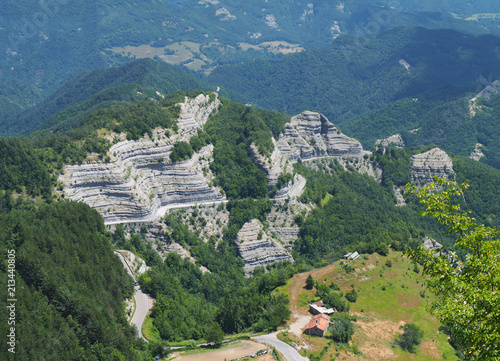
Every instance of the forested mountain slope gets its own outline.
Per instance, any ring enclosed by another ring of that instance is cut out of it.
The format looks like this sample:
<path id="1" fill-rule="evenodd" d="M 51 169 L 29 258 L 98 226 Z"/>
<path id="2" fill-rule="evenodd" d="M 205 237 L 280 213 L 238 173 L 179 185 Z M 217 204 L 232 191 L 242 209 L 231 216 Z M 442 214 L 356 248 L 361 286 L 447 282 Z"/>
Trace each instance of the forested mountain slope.
<path id="1" fill-rule="evenodd" d="M 391 136 L 398 135 L 401 141 L 395 146 L 437 145 L 448 151 L 458 155 L 475 157 L 475 158 L 500 170 L 500 133 L 499 120 L 500 102 L 499 89 L 494 86 L 488 86 L 477 94 L 471 92 L 464 96 L 458 88 L 448 86 L 421 95 L 416 98 L 405 98 L 392 103 L 381 109 L 370 112 L 346 124 L 343 129 L 346 133 L 359 139 L 366 148 L 372 148 L 381 140 L 386 139 Z M 488 84 L 488 80 L 484 79 L 484 84 Z M 499 84 L 498 80 L 492 84 Z"/>
<path id="2" fill-rule="evenodd" d="M 151 336 L 159 343 L 208 339 L 213 334 L 275 330 L 290 316 L 288 296 L 274 293 L 295 272 L 330 262 L 355 249 L 361 252 L 387 254 L 389 247 L 399 250 L 421 244 L 429 236 L 451 250 L 454 244 L 442 226 L 416 215 L 420 208 L 412 197 L 401 193 L 401 186 L 412 180 L 425 183 L 434 173 L 469 180 L 479 189 L 468 204 L 475 217 L 494 225 L 498 224 L 497 187 L 500 177 L 498 170 L 471 160 L 454 158 L 431 146 L 399 149 L 389 146 L 373 153 L 363 150 L 359 142 L 342 134 L 334 120 L 312 111 L 289 115 L 233 102 L 214 93 L 197 90 L 156 95 L 155 84 L 170 86 L 172 79 L 160 76 L 150 60 L 129 65 L 141 75 L 135 78 L 148 95 L 145 99 L 128 101 L 130 93 L 113 87 L 118 102 L 101 102 L 96 110 L 86 100 L 115 84 L 104 77 L 82 76 L 56 94 L 63 94 L 78 94 L 78 89 L 90 89 L 81 98 L 89 107 L 73 104 L 71 118 L 56 112 L 54 118 L 62 121 L 56 131 L 27 138 L 0 139 L 0 247 L 4 250 L 14 247 L 18 255 L 20 295 L 25 295 L 22 308 L 40 312 L 18 314 L 24 325 L 36 323 L 40 338 L 33 338 L 26 328 L 18 328 L 29 349 L 21 349 L 28 356 L 39 347 L 49 356 L 60 351 L 59 345 L 44 338 L 61 331 L 73 347 L 60 352 L 69 359 L 147 359 L 161 348 L 158 343 L 145 344 L 133 340 L 133 332 L 126 325 L 121 299 L 130 295 L 132 284 L 111 252 L 111 245 L 137 253 L 152 268 L 138 279 L 142 288 L 157 299 L 148 325 Z M 57 322 L 54 331 L 45 319 L 39 320 L 34 315 L 48 315 Z M 46 108 L 58 112 L 56 99 Z M 3 262 L 0 276 L 5 277 L 7 270 Z M 113 75 L 127 67 L 110 70 Z M 474 80 L 464 76 L 464 84 Z"/>
<path id="3" fill-rule="evenodd" d="M 83 71 L 120 64 L 131 58 L 157 57 L 169 63 L 185 66 L 194 71 L 208 71 L 221 64 L 236 63 L 256 58 L 275 58 L 291 52 L 326 46 L 340 34 L 370 35 L 399 26 L 417 25 L 429 28 L 451 28 L 470 33 L 498 32 L 494 3 L 490 1 L 470 2 L 465 0 L 430 2 L 380 0 L 376 1 L 358 0 L 346 2 L 338 1 L 240 1 L 204 1 L 192 0 L 151 2 L 145 0 L 135 1 L 99 0 L 81 3 L 74 2 L 26 0 L 22 2 L 7 0 L 0 3 L 0 72 L 0 101 L 10 104 L 10 109 L 0 108 L 0 118 L 11 118 L 11 114 L 40 102 L 71 78 Z M 466 20 L 475 14 L 490 13 L 489 16 L 479 16 Z"/>
<path id="4" fill-rule="evenodd" d="M 178 90 L 208 89 L 209 85 L 190 75 L 167 64 L 149 59 L 143 59 L 126 64 L 122 66 L 85 72 L 75 77 L 42 102 L 15 117 L 9 122 L 0 122 L 0 134 L 23 135 L 35 130 L 65 131 L 77 126 L 84 115 L 98 109 L 122 102 L 155 98 L 161 99 L 162 95 L 174 92 Z"/>
<path id="5" fill-rule="evenodd" d="M 380 108 L 396 100 L 406 97 L 418 97 L 421 93 L 445 86 L 453 85 L 462 88 L 464 92 L 476 90 L 481 77 L 495 79 L 500 76 L 498 69 L 500 54 L 497 50 L 500 45 L 500 39 L 492 36 L 471 36 L 448 30 L 428 30 L 421 28 L 402 28 L 384 33 L 375 37 L 359 38 L 352 36 L 340 37 L 328 47 L 290 56 L 277 61 L 257 61 L 239 65 L 218 67 L 207 79 L 213 83 L 239 92 L 256 104 L 272 109 L 293 114 L 306 109 L 314 109 L 322 112 L 340 126 L 366 112 Z"/>
<path id="6" fill-rule="evenodd" d="M 70 202 L 59 202 L 35 206 L 30 200 L 13 200 L 9 192 L 0 191 L 0 252 L 5 255 L 14 250 L 15 268 L 14 277 L 8 277 L 6 260 L 1 263 L 0 276 L 4 284 L 13 279 L 15 283 L 9 283 L 15 291 L 15 325 L 4 322 L 0 327 L 6 336 L 10 327 L 15 327 L 15 353 L 7 352 L 8 345 L 4 341 L 0 347 L 3 360 L 53 359 L 60 358 L 71 360 L 110 360 L 115 359 L 146 360 L 149 353 L 144 342 L 136 339 L 133 329 L 127 324 L 122 300 L 133 293 L 132 281 L 112 251 L 110 240 L 106 235 L 100 215 L 85 204 Z M 12 298 L 7 295 L 7 286 L 2 291 L 2 320 L 8 320 L 6 300 Z"/>

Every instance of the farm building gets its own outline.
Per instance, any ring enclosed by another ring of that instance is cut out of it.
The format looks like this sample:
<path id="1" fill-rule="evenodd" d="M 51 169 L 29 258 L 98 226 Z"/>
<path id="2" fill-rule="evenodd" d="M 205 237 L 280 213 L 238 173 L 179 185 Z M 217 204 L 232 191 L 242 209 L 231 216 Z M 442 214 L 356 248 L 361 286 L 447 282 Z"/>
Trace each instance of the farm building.
<path id="1" fill-rule="evenodd" d="M 325 334 L 328 328 L 331 323 L 329 318 L 330 317 L 324 314 L 318 314 L 313 317 L 308 324 L 304 331 L 305 335 L 314 335 L 323 337 Z"/>
<path id="2" fill-rule="evenodd" d="M 343 256 L 344 259 L 347 260 L 357 260 L 355 259 L 359 258 L 360 254 L 356 251 L 355 251 L 351 253 L 349 253 Z"/>
<path id="3" fill-rule="evenodd" d="M 332 308 L 326 308 L 326 305 L 321 301 L 320 301 L 310 304 L 310 307 L 309 312 L 314 315 L 320 314 L 324 314 L 329 315 L 334 313 L 336 311 Z"/>

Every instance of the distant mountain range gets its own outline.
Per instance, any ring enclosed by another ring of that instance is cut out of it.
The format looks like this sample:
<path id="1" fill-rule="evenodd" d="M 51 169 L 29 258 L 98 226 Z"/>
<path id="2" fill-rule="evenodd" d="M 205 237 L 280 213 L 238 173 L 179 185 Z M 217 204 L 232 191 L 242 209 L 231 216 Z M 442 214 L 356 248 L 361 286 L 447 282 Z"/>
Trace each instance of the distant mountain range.
<path id="1" fill-rule="evenodd" d="M 0 90 L 0 117 L 4 118 L 40 102 L 71 78 L 85 70 L 121 64 L 132 58 L 154 57 L 199 72 L 209 72 L 219 65 L 238 63 L 257 58 L 274 58 L 311 48 L 328 46 L 334 39 L 343 34 L 372 35 L 400 26 L 422 26 L 428 28 L 452 28 L 469 34 L 498 33 L 494 1 L 471 2 L 466 0 L 446 1 L 422 1 L 358 0 L 346 2 L 340 1 L 245 1 L 214 0 L 146 1 L 127 2 L 112 0 L 84 2 L 63 2 L 28 0 L 20 2 L 5 0 L 0 5 L 0 55 Z"/>

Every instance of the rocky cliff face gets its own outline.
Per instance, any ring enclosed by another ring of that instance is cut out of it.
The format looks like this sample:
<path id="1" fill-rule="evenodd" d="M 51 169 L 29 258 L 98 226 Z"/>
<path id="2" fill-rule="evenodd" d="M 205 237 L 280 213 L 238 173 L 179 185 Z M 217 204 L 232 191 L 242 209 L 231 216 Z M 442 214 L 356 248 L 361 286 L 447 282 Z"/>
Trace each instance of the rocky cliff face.
<path id="1" fill-rule="evenodd" d="M 432 182 L 434 176 L 443 177 L 448 178 L 451 173 L 453 173 L 453 166 L 451 158 L 442 150 L 438 148 L 434 148 L 424 153 L 412 156 L 410 159 L 411 163 L 411 174 L 412 182 L 422 185 L 428 184 Z"/>
<path id="2" fill-rule="evenodd" d="M 482 149 L 483 145 L 480 143 L 476 143 L 476 145 L 474 151 L 471 152 L 470 158 L 477 161 L 481 161 L 479 160 L 484 157 L 484 152 L 483 154 Z"/>
<path id="3" fill-rule="evenodd" d="M 220 190 L 209 185 L 213 177 L 209 169 L 209 164 L 212 158 L 213 146 L 209 145 L 194 154 L 190 160 L 179 162 L 171 162 L 169 158 L 174 143 L 181 140 L 186 141 L 206 122 L 211 112 L 218 108 L 219 100 L 209 101 L 209 96 L 201 95 L 194 99 L 187 99 L 181 105 L 181 112 L 178 122 L 179 132 L 169 137 L 164 129 L 156 129 L 151 139 L 148 135 L 137 141 L 121 141 L 110 148 L 109 154 L 111 161 L 107 163 L 99 162 L 67 166 L 64 174 L 59 178 L 65 186 L 65 197 L 75 201 L 82 201 L 97 209 L 102 215 L 106 223 L 119 222 L 128 222 L 157 219 L 170 207 L 206 202 L 221 201 L 225 199 Z"/>
<path id="4" fill-rule="evenodd" d="M 273 138 L 274 149 L 270 157 L 266 157 L 259 153 L 258 148 L 255 143 L 252 143 L 250 147 L 250 154 L 254 162 L 262 169 L 267 173 L 268 184 L 271 188 L 277 185 L 279 176 L 283 173 L 293 173 L 293 168 L 290 162 L 283 154 L 279 148 L 275 139 Z"/>
<path id="5" fill-rule="evenodd" d="M 314 112 L 306 111 L 293 117 L 290 122 L 286 124 L 284 133 L 279 139 L 277 143 L 279 149 L 291 162 L 295 162 L 300 158 L 304 160 L 320 157 L 333 156 L 362 156 L 364 153 L 361 144 L 357 141 L 341 133 L 327 118 L 320 114 Z"/>
<path id="6" fill-rule="evenodd" d="M 116 252 L 118 252 L 121 254 L 129 266 L 136 277 L 150 270 L 150 267 L 147 266 L 145 262 L 142 258 L 138 257 L 133 253 L 129 251 L 125 250 L 120 250 Z"/>
<path id="7" fill-rule="evenodd" d="M 500 80 L 496 80 L 491 84 L 487 86 L 473 98 L 469 101 L 469 112 L 472 117 L 476 116 L 477 111 L 481 111 L 481 107 L 477 105 L 477 99 L 481 97 L 483 97 L 489 100 L 491 99 L 492 95 L 499 94 L 500 94 Z"/>
<path id="8" fill-rule="evenodd" d="M 400 134 L 396 134 L 386 138 L 377 140 L 375 143 L 376 146 L 380 145 L 383 147 L 388 147 L 389 145 L 393 145 L 397 148 L 403 148 L 405 145 L 403 140 Z"/>
<path id="9" fill-rule="evenodd" d="M 239 252 L 245 263 L 244 270 L 248 276 L 256 267 L 262 266 L 264 267 L 270 264 L 281 261 L 293 261 L 292 257 L 279 242 L 270 237 L 264 230 L 263 226 L 258 220 L 254 219 L 244 225 L 238 233 L 237 238 L 235 242 Z"/>

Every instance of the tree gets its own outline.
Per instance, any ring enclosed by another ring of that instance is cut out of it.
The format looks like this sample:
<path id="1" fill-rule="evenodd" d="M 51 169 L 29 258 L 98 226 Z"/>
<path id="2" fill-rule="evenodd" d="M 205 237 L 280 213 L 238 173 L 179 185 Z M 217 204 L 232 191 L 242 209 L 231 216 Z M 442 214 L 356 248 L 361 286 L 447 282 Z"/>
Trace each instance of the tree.
<path id="1" fill-rule="evenodd" d="M 352 290 L 347 292 L 346 291 L 345 297 L 348 301 L 352 303 L 356 302 L 358 295 L 355 289 Z"/>
<path id="2" fill-rule="evenodd" d="M 306 283 L 305 288 L 308 290 L 312 290 L 314 286 L 314 280 L 310 273 L 306 279 Z"/>
<path id="3" fill-rule="evenodd" d="M 214 322 L 211 327 L 207 330 L 205 337 L 208 343 L 213 343 L 216 347 L 220 346 L 224 338 L 224 333 L 218 323 Z"/>
<path id="4" fill-rule="evenodd" d="M 423 331 L 419 327 L 412 323 L 411 324 L 407 324 L 401 327 L 403 330 L 403 334 L 399 335 L 396 341 L 398 345 L 406 351 L 414 353 L 416 347 L 420 344 L 423 337 Z"/>
<path id="5" fill-rule="evenodd" d="M 436 299 L 431 305 L 431 310 L 450 332 L 452 342 L 462 346 L 466 360 L 500 360 L 500 233 L 498 229 L 478 224 L 469 211 L 462 211 L 460 204 L 453 204 L 449 199 L 458 200 L 466 206 L 467 203 L 463 192 L 469 187 L 467 182 L 460 185 L 446 179 L 435 178 L 434 182 L 417 192 L 415 188 L 407 185 L 408 193 L 415 193 L 424 207 L 423 216 L 430 216 L 448 227 L 448 232 L 456 235 L 456 248 L 465 251 L 466 255 L 465 259 L 459 259 L 453 251 L 448 254 L 436 255 L 422 246 L 407 251 L 408 256 L 422 265 L 427 287 L 436 294 Z"/>
<path id="6" fill-rule="evenodd" d="M 335 313 L 333 317 L 333 323 L 330 327 L 329 330 L 331 334 L 334 341 L 344 343 L 348 343 L 351 339 L 354 332 L 354 328 L 349 315 L 342 313 Z"/>

